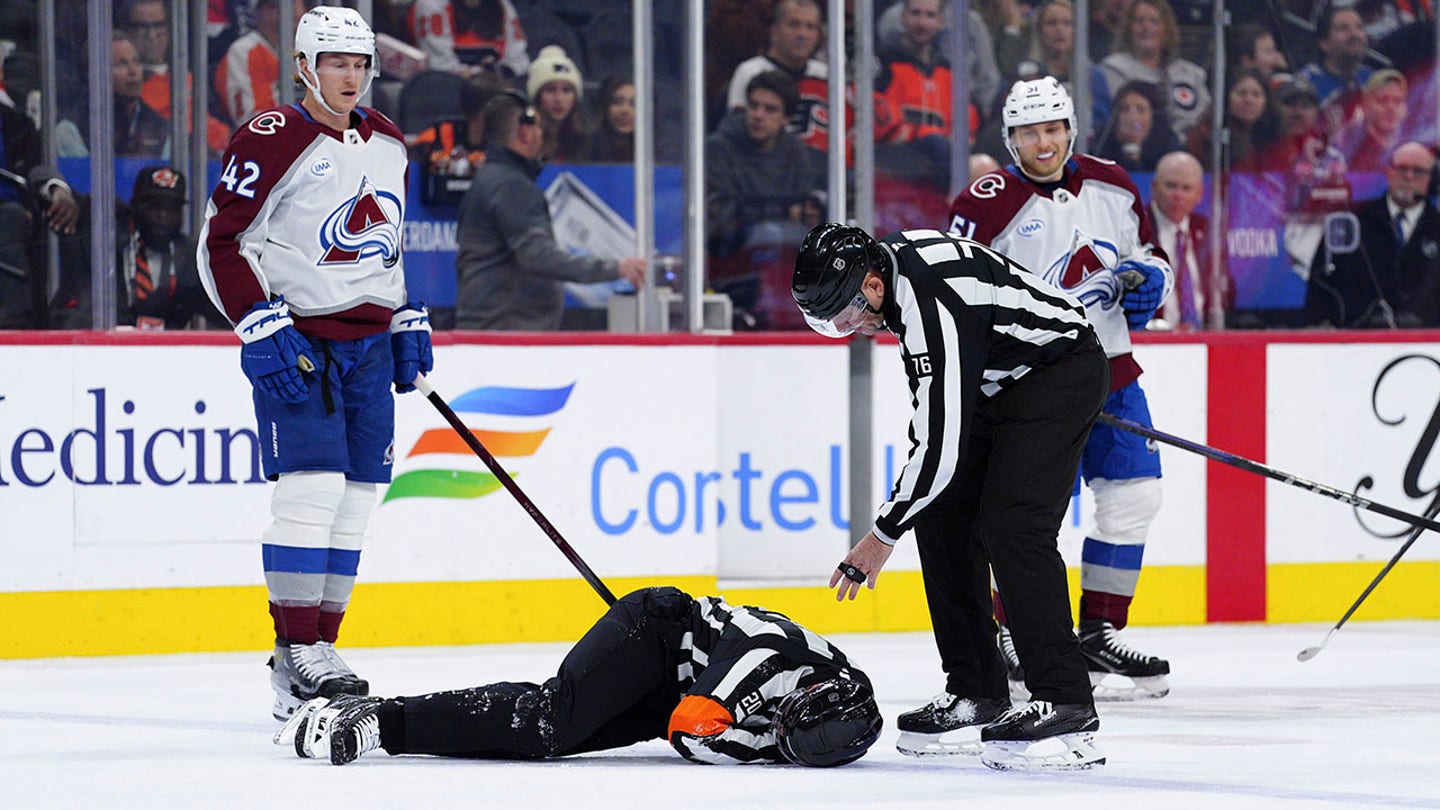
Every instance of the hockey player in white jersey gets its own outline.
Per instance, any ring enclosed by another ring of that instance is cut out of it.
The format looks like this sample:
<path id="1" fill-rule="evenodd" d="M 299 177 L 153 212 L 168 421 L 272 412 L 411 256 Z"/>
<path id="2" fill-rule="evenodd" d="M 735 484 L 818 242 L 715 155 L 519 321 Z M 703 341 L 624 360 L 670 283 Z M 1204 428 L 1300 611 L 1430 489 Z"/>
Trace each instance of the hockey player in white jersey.
<path id="1" fill-rule="evenodd" d="M 1104 411 L 1149 426 L 1151 421 L 1145 396 L 1138 382 L 1141 371 L 1132 354 L 1129 330 L 1142 329 L 1173 286 L 1173 273 L 1163 252 L 1156 247 L 1152 227 L 1137 189 L 1125 171 L 1113 162 L 1073 152 L 1076 124 L 1072 99 L 1054 76 L 1013 84 L 1002 110 L 1005 143 L 1015 163 L 976 179 L 952 202 L 950 232 L 989 245 L 1082 301 L 1110 361 L 1112 381 Z M 1127 648 L 1116 635 L 1126 624 L 1139 575 L 1147 532 L 1161 504 L 1160 465 L 1156 448 L 1140 437 L 1097 423 L 1085 449 L 1080 472 L 1095 496 L 1095 527 L 1084 542 L 1081 567 L 1080 638 L 1097 698 L 1128 699 L 1166 695 L 1169 662 Z M 1005 625 L 1003 590 L 996 601 L 1001 647 L 1006 656 L 1014 693 L 1022 694 L 1024 674 Z"/>
<path id="2" fill-rule="evenodd" d="M 197 252 L 204 288 L 241 337 L 241 368 L 252 383 L 263 467 L 274 486 L 271 501 L 272 522 L 263 535 L 262 557 L 277 645 L 271 660 L 275 718 L 283 720 L 305 701 L 320 696 L 367 693 L 369 685 L 347 666 L 333 647 L 349 601 L 378 484 L 391 480 L 395 404 L 388 388 L 404 393 L 433 365 L 427 311 L 407 298 L 400 250 L 407 168 L 406 147 L 398 128 L 378 112 L 357 105 L 377 73 L 373 32 L 356 10 L 322 6 L 304 14 L 297 25 L 295 67 L 307 90 L 301 102 L 260 112 L 237 131 L 222 160 L 223 172 L 208 206 Z"/>

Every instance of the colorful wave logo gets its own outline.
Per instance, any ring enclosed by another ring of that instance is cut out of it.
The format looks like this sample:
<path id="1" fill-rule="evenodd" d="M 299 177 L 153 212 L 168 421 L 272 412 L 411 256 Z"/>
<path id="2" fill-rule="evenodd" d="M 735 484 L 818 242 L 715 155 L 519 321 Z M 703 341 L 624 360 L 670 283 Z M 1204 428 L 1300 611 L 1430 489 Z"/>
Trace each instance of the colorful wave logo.
<path id="1" fill-rule="evenodd" d="M 464 392 L 448 404 L 466 422 L 475 438 L 498 460 L 528 457 L 535 453 L 550 431 L 549 418 L 563 409 L 574 387 L 573 383 L 557 388 L 483 387 Z M 394 478 L 382 502 L 415 497 L 469 499 L 482 497 L 502 488 L 500 480 L 486 468 L 461 436 L 448 427 L 425 430 L 404 459 L 426 467 L 405 472 Z M 485 428 L 470 427 L 472 413 Z"/>

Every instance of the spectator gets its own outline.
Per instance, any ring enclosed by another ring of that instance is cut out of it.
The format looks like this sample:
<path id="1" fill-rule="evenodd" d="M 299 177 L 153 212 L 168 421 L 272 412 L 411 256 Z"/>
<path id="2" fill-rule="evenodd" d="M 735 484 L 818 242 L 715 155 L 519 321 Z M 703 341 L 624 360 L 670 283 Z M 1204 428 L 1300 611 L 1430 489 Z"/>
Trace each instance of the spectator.
<path id="1" fill-rule="evenodd" d="M 945 25 L 945 0 L 902 0 L 903 11 L 901 17 L 904 32 L 898 47 L 888 48 L 880 52 L 881 70 L 875 81 L 876 168 L 889 176 L 931 182 L 943 190 L 949 188 L 950 135 L 954 120 L 951 93 L 951 69 L 948 59 L 935 46 L 935 38 Z"/>
<path id="2" fill-rule="evenodd" d="M 818 170 L 800 140 L 785 130 L 785 114 L 796 93 L 794 82 L 784 73 L 771 71 L 752 77 L 747 93 L 747 107 L 743 113 L 733 112 L 705 142 L 706 188 L 710 253 L 729 256 L 761 236 L 756 227 L 766 223 L 788 223 L 791 227 L 781 229 L 788 235 L 802 235 L 821 212 L 805 210 L 822 186 Z M 760 229 L 768 235 L 771 229 Z"/>
<path id="3" fill-rule="evenodd" d="M 965 41 L 963 51 L 970 80 L 971 105 L 976 114 L 990 114 L 995 108 L 1000 92 L 1001 72 L 996 60 L 994 45 L 984 20 L 975 9 L 970 8 L 964 30 Z M 903 18 L 906 6 L 905 0 L 898 0 L 881 14 L 876 26 L 877 52 L 882 53 L 908 50 L 905 40 L 907 31 Z M 948 61 L 955 52 L 948 30 L 948 0 L 939 6 L 940 26 L 933 39 L 933 49 Z"/>
<path id="4" fill-rule="evenodd" d="M 222 106 L 232 122 L 239 126 L 259 111 L 267 110 L 279 104 L 279 83 L 281 79 L 281 62 L 277 52 L 280 34 L 279 0 L 250 0 L 252 7 L 251 21 L 253 28 L 233 42 L 216 70 L 215 84 Z M 301 19 L 311 4 L 311 0 L 293 0 L 294 21 Z"/>
<path id="5" fill-rule="evenodd" d="M 116 156 L 137 156 L 168 159 L 170 150 L 170 124 L 141 99 L 143 72 L 137 50 L 127 33 L 117 30 L 112 33 L 111 66 L 114 101 L 114 149 Z M 84 157 L 90 154 L 81 126 L 88 117 L 88 109 L 82 107 L 82 115 L 75 120 L 65 120 L 58 123 L 56 129 L 57 152 L 62 157 Z"/>
<path id="6" fill-rule="evenodd" d="M 1033 80 L 1053 75 L 1074 96 L 1070 75 L 1074 64 L 1074 7 L 1071 0 L 1044 0 L 1036 9 L 1027 56 L 1018 63 L 1009 83 Z M 1111 111 L 1112 97 L 1103 72 L 1092 63 L 1089 67 L 1090 91 L 1092 102 L 1092 126 L 1098 128 L 1108 120 Z M 994 121 L 995 134 L 999 135 L 999 120 L 997 116 Z"/>
<path id="7" fill-rule="evenodd" d="M 1262 81 L 1268 83 L 1275 72 L 1288 70 L 1288 63 L 1284 53 L 1277 47 L 1273 33 L 1254 23 L 1246 23 L 1227 28 L 1227 53 L 1231 61 L 1230 74 L 1237 69 L 1253 69 L 1259 73 Z"/>
<path id="8" fill-rule="evenodd" d="M 556 244 L 546 199 L 534 181 L 541 169 L 538 160 L 543 141 L 536 110 L 524 96 L 510 90 L 493 97 L 483 109 L 486 160 L 459 205 L 457 232 L 457 327 L 462 329 L 553 330 L 560 326 L 563 307 L 563 281 L 592 282 L 622 278 L 638 287 L 644 284 L 647 263 L 644 258 L 601 259 L 570 254 Z"/>
<path id="9" fill-rule="evenodd" d="M 1316 38 L 1321 58 L 1304 66 L 1300 72 L 1315 89 L 1326 118 L 1327 132 L 1333 133 L 1348 121 L 1358 106 L 1361 89 L 1373 71 L 1363 64 L 1369 43 L 1360 15 L 1353 7 L 1328 6 L 1317 21 Z"/>
<path id="10" fill-rule="evenodd" d="M 538 111 L 544 139 L 541 155 L 541 161 L 562 162 L 574 161 L 582 155 L 588 135 L 579 110 L 579 102 L 583 95 L 583 81 L 579 70 L 563 49 L 556 45 L 546 45 L 531 66 L 527 83 L 527 93 Z"/>
<path id="11" fill-rule="evenodd" d="M 467 177 L 473 175 L 484 162 L 484 126 L 483 110 L 486 103 L 504 88 L 503 80 L 493 71 L 480 71 L 460 86 L 460 110 L 464 117 L 464 121 L 441 121 L 419 133 L 409 148 L 410 160 L 424 161 L 427 174 L 454 177 Z"/>
<path id="12" fill-rule="evenodd" d="M 1105 127 L 1095 154 L 1114 161 L 1130 172 L 1153 172 L 1161 157 L 1178 149 L 1179 144 L 1168 122 L 1157 90 L 1154 85 L 1141 81 L 1133 81 L 1121 87 L 1115 96 L 1112 115 Z"/>
<path id="13" fill-rule="evenodd" d="M 145 77 L 141 92 L 141 99 L 167 121 L 171 120 L 171 86 L 168 61 L 170 49 L 170 15 L 167 0 L 132 0 L 126 9 L 124 26 L 131 34 L 143 67 Z M 231 130 L 224 122 L 207 115 L 206 143 L 216 158 L 223 153 L 230 140 Z M 190 104 L 194 102 L 187 93 L 187 133 L 189 129 Z M 187 88 L 193 93 L 193 78 L 187 72 L 186 79 Z"/>
<path id="14" fill-rule="evenodd" d="M 0 182 L 0 329 L 36 328 L 43 325 L 44 274 L 35 271 L 45 267 L 44 225 L 62 237 L 62 247 L 74 243 L 80 211 L 73 191 L 53 167 L 42 164 L 41 140 L 38 131 L 29 117 L 9 103 L 0 102 L 0 158 L 7 173 Z M 0 84 L 5 74 L 0 69 Z"/>
<path id="15" fill-rule="evenodd" d="M 1158 243 L 1169 255 L 1176 280 L 1171 292 L 1164 300 L 1147 329 L 1173 328 L 1179 331 L 1192 331 L 1210 327 L 1217 328 L 1223 324 L 1225 314 L 1231 308 L 1233 292 L 1227 275 L 1215 264 L 1211 249 L 1210 218 L 1195 211 L 1204 196 L 1203 171 L 1198 159 L 1186 152 L 1176 151 L 1164 155 L 1158 162 L 1151 185 L 1152 201 L 1148 208 L 1153 222 Z"/>
<path id="16" fill-rule="evenodd" d="M 585 161 L 597 163 L 634 163 L 635 105 L 635 88 L 632 78 L 620 76 L 606 77 L 600 88 L 601 102 L 600 123 L 591 135 L 585 151 Z"/>
<path id="17" fill-rule="evenodd" d="M 988 173 L 999 171 L 1001 167 L 1000 163 L 990 154 L 981 152 L 976 152 L 969 155 L 968 164 L 968 179 L 972 181 L 976 178 Z"/>
<path id="18" fill-rule="evenodd" d="M 1256 153 L 1255 168 L 1259 171 L 1289 171 L 1303 155 L 1317 155 L 1328 148 L 1328 142 L 1319 123 L 1319 98 L 1313 86 L 1301 75 L 1291 76 L 1277 74 L 1281 82 L 1272 95 L 1275 105 L 1275 126 L 1265 131 L 1263 139 L 1257 139 L 1253 145 Z"/>
<path id="19" fill-rule="evenodd" d="M 408 14 L 409 29 L 415 43 L 428 56 L 430 69 L 457 72 L 468 74 L 485 67 L 493 67 L 511 79 L 522 77 L 531 69 L 527 39 L 519 16 L 511 0 L 415 0 Z"/>
<path id="20" fill-rule="evenodd" d="M 1172 8 L 1166 0 L 1134 0 L 1126 11 L 1116 50 L 1101 62 L 1109 88 L 1118 88 L 1131 81 L 1149 82 L 1164 91 L 1163 107 L 1178 141 L 1183 143 L 1190 129 L 1207 116 L 1211 102 L 1204 69 L 1180 56 L 1179 31 Z"/>
<path id="21" fill-rule="evenodd" d="M 1387 68 L 1374 72 L 1364 85 L 1359 115 L 1336 134 L 1334 145 L 1345 156 L 1350 172 L 1379 172 L 1385 167 L 1385 157 L 1399 142 L 1408 112 L 1408 82 L 1399 71 Z"/>
<path id="22" fill-rule="evenodd" d="M 150 330 L 201 328 L 226 323 L 204 291 L 196 266 L 196 244 L 192 238 L 180 232 L 186 197 L 185 177 L 167 165 L 152 165 L 141 170 L 135 181 L 129 204 L 117 201 L 116 304 L 118 325 Z M 92 324 L 91 283 L 87 266 L 86 272 L 73 272 L 74 268 L 62 268 L 61 286 L 50 325 L 57 328 L 88 329 Z"/>
<path id="23" fill-rule="evenodd" d="M 764 54 L 742 61 L 732 74 L 727 94 L 727 105 L 730 110 L 747 109 L 749 83 L 755 76 L 768 71 L 779 71 L 790 77 L 798 89 L 787 111 L 787 129 L 807 146 L 823 154 L 828 152 L 829 113 L 828 84 L 828 64 L 813 57 L 820 47 L 824 30 L 819 2 L 815 0 L 778 0 L 769 34 L 769 46 Z M 851 124 L 852 112 L 846 109 L 847 128 Z"/>
<path id="24" fill-rule="evenodd" d="M 1251 171 L 1256 163 L 1255 143 L 1274 143 L 1278 117 L 1270 108 L 1268 84 L 1256 68 L 1238 68 L 1228 76 L 1224 125 L 1228 136 L 1224 166 L 1226 170 Z M 1211 158 L 1212 128 L 1207 118 L 1190 131 L 1186 149 L 1200 160 L 1203 166 L 1209 167 Z"/>
<path id="25" fill-rule="evenodd" d="M 1313 323 L 1344 328 L 1411 328 L 1440 326 L 1440 212 L 1425 196 L 1434 176 L 1436 160 L 1433 150 L 1415 142 L 1405 142 L 1393 150 L 1384 168 L 1388 188 L 1382 198 L 1362 203 L 1356 210 L 1359 222 L 1359 249 L 1345 254 L 1318 250 L 1309 277 L 1306 307 Z"/>

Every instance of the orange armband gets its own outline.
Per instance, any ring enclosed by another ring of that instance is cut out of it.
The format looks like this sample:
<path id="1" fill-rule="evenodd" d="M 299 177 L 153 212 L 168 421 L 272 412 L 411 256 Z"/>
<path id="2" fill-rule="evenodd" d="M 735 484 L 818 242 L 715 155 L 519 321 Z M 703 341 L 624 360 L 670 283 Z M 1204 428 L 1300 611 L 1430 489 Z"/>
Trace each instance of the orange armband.
<path id="1" fill-rule="evenodd" d="M 666 739 L 672 739 L 677 732 L 700 737 L 708 737 L 724 732 L 733 724 L 734 718 L 730 711 L 712 698 L 687 694 L 672 713 Z"/>

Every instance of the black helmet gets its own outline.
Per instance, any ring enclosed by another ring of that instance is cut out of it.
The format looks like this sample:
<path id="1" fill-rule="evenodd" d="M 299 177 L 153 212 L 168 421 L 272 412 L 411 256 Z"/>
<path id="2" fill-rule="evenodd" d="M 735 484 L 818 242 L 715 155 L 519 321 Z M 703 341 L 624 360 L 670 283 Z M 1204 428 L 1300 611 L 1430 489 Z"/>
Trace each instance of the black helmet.
<path id="1" fill-rule="evenodd" d="M 844 765 L 859 759 L 878 738 L 882 725 L 882 719 L 870 687 L 860 682 L 842 678 L 835 678 L 793 691 L 781 701 L 774 724 L 778 748 L 785 759 L 794 764 L 816 767 L 827 767 Z"/>
<path id="2" fill-rule="evenodd" d="M 801 311 L 812 319 L 826 321 L 841 312 L 858 294 L 867 271 L 879 270 L 885 266 L 884 256 L 875 240 L 860 228 L 831 222 L 818 225 L 808 233 L 797 256 L 792 281 L 792 294 Z"/>

